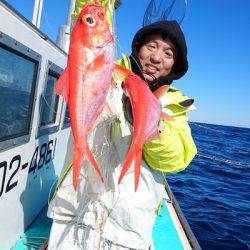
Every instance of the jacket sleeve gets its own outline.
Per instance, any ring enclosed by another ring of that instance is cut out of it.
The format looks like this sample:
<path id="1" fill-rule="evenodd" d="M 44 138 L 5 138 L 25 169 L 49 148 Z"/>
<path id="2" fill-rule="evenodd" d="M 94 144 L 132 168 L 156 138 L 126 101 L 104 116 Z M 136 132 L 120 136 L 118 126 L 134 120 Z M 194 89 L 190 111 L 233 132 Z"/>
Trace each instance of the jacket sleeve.
<path id="1" fill-rule="evenodd" d="M 175 122 L 164 122 L 164 129 L 160 134 L 160 138 L 144 144 L 143 149 L 143 156 L 145 160 L 152 168 L 166 172 L 181 171 L 186 168 L 197 153 L 196 147 L 192 138 L 191 131 L 187 121 L 183 115 L 179 117 L 175 117 Z"/>
<path id="2" fill-rule="evenodd" d="M 163 129 L 158 139 L 145 143 L 143 147 L 143 155 L 145 160 L 152 168 L 166 172 L 182 171 L 187 167 L 197 153 L 197 150 L 191 134 L 191 131 L 188 123 L 188 119 L 185 112 L 196 109 L 193 104 L 194 100 L 195 99 L 191 99 L 183 94 L 177 89 L 171 86 L 169 90 L 161 99 L 160 97 L 160 102 L 162 106 L 162 111 L 166 112 L 174 118 L 174 121 L 170 122 L 164 121 L 163 124 Z"/>

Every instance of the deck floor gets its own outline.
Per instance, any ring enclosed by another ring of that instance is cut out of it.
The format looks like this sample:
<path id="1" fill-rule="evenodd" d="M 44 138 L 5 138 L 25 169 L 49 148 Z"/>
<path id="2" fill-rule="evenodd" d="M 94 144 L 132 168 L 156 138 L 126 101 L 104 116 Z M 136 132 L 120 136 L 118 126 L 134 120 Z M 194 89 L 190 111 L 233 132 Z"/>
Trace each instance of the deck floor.
<path id="1" fill-rule="evenodd" d="M 183 249 L 182 243 L 177 232 L 168 210 L 165 202 L 163 202 L 160 212 L 157 217 L 155 223 L 153 230 L 153 234 L 154 246 L 155 250 L 165 250 L 172 249 L 179 250 Z M 27 230 L 24 235 L 16 244 L 11 250 L 45 250 L 48 242 L 47 240 L 49 236 L 52 220 L 46 216 L 47 210 L 46 206 L 41 212 L 37 218 Z"/>

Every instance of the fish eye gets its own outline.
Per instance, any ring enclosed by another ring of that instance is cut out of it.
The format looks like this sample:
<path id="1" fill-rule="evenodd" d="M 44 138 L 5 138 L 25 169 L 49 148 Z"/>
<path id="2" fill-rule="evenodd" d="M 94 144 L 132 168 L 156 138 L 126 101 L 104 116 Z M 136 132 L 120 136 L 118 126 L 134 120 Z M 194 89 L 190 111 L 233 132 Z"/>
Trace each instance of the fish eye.
<path id="1" fill-rule="evenodd" d="M 85 15 L 84 18 L 83 18 L 86 23 L 90 26 L 94 26 L 95 24 L 95 20 L 92 15 Z"/>
<path id="2" fill-rule="evenodd" d="M 86 20 L 87 23 L 91 24 L 95 23 L 94 22 L 93 18 L 89 17 L 87 17 Z"/>

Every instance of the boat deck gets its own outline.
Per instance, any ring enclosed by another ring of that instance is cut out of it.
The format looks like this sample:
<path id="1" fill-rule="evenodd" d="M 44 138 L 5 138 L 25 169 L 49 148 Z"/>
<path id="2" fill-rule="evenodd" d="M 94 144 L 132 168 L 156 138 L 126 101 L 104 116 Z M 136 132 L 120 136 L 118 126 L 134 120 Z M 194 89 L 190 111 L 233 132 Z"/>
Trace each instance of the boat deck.
<path id="1" fill-rule="evenodd" d="M 184 248 L 183 245 L 182 241 L 179 235 L 183 232 L 178 232 L 169 210 L 167 206 L 168 206 L 166 199 L 162 204 L 162 206 L 158 215 L 155 221 L 155 224 L 153 230 L 153 237 L 155 250 L 169 250 L 192 249 L 190 248 Z"/>
<path id="2" fill-rule="evenodd" d="M 38 216 L 25 232 L 25 233 L 15 245 L 15 246 L 10 249 L 13 250 L 35 250 L 40 249 L 38 250 L 43 250 L 47 248 L 48 240 L 50 232 L 52 221 L 51 219 L 47 217 L 47 206 L 42 209 L 42 210 Z"/>
<path id="3" fill-rule="evenodd" d="M 175 211 L 172 203 L 169 198 L 167 194 L 163 201 L 160 211 L 156 219 L 155 224 L 153 230 L 153 234 L 154 246 L 155 250 L 168 250 L 173 249 L 177 250 L 184 249 L 193 249 L 190 245 L 189 241 L 183 229 Z M 48 239 L 52 222 L 52 220 L 46 216 L 47 206 L 43 208 L 43 209 L 39 215 L 36 219 L 27 230 L 25 233 L 11 250 L 41 250 L 45 249 L 48 243 Z"/>

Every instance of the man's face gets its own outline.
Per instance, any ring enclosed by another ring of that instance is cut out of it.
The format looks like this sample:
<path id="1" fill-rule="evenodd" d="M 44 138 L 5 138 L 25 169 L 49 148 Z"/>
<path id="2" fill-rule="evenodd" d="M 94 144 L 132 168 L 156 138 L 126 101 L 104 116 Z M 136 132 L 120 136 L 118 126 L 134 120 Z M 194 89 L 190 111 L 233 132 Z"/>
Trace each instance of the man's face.
<path id="1" fill-rule="evenodd" d="M 145 79 L 151 82 L 157 78 L 166 76 L 170 73 L 175 61 L 176 56 L 177 52 L 175 47 L 172 41 L 168 38 L 164 40 L 163 39 L 160 33 L 150 34 L 146 43 L 140 48 L 138 56 L 140 62 L 142 66 L 143 75 Z"/>

